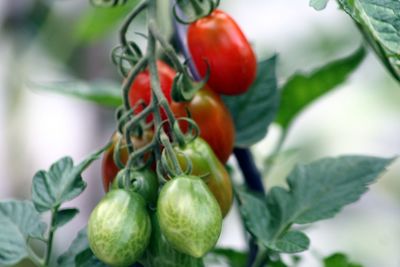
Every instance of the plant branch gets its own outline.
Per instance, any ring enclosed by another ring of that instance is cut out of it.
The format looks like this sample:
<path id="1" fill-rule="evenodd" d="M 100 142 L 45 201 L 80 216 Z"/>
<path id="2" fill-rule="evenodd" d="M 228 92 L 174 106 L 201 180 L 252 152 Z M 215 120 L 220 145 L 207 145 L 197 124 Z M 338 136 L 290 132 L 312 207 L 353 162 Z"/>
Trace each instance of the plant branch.
<path id="1" fill-rule="evenodd" d="M 123 98 L 124 106 L 126 110 L 130 110 L 131 107 L 129 101 L 129 92 L 131 85 L 133 82 L 133 81 L 139 72 L 144 68 L 147 63 L 148 59 L 146 56 L 143 56 L 139 61 L 134 67 L 129 74 L 128 78 L 125 81 L 123 87 Z"/>
<path id="2" fill-rule="evenodd" d="M 268 251 L 264 249 L 260 249 L 253 263 L 252 267 L 262 267 L 266 266 L 267 263 L 269 259 L 268 255 Z"/>
<path id="3" fill-rule="evenodd" d="M 56 216 L 59 207 L 57 206 L 51 212 L 51 221 L 48 239 L 47 248 L 45 256 L 44 266 L 48 266 L 50 261 L 53 244 L 53 240 L 55 231 L 56 229 L 54 226 L 56 218 Z"/>
<path id="4" fill-rule="evenodd" d="M 196 81 L 200 81 L 202 79 L 196 67 L 195 66 L 188 48 L 186 40 L 187 30 L 187 26 L 181 23 L 179 23 L 174 17 L 173 23 L 175 31 L 175 39 L 179 48 L 179 49 L 188 61 L 188 65 L 191 73 L 193 77 Z M 176 11 L 177 11 L 179 16 L 184 16 L 184 15 L 180 8 L 178 7 L 177 6 Z M 172 6 L 174 5 L 175 1 L 172 1 Z"/>
<path id="5" fill-rule="evenodd" d="M 175 51 L 165 38 L 159 31 L 154 20 L 149 23 L 149 29 L 156 40 L 160 43 L 166 54 L 170 59 L 178 72 L 184 72 L 183 66 L 182 65 L 179 60 L 178 56 L 176 55 Z"/>
<path id="6" fill-rule="evenodd" d="M 144 0 L 137 4 L 135 8 L 127 18 L 123 24 L 123 25 L 120 30 L 120 41 L 123 46 L 127 46 L 126 34 L 131 23 L 135 17 L 139 14 L 147 7 L 148 1 L 149 0 Z"/>
<path id="7" fill-rule="evenodd" d="M 234 148 L 234 154 L 238 162 L 240 168 L 244 177 L 246 183 L 249 188 L 253 191 L 265 194 L 265 190 L 262 181 L 262 177 L 260 172 L 256 166 L 254 162 L 253 156 L 251 152 L 248 148 Z"/>
<path id="8" fill-rule="evenodd" d="M 262 177 L 260 172 L 256 166 L 254 160 L 253 156 L 251 152 L 248 148 L 234 148 L 234 154 L 241 170 L 247 186 L 253 191 L 260 193 L 265 194 L 265 190 L 262 181 Z M 247 263 L 247 266 L 256 266 L 255 263 L 260 256 L 261 252 L 258 246 L 252 237 L 249 242 L 249 255 Z"/>

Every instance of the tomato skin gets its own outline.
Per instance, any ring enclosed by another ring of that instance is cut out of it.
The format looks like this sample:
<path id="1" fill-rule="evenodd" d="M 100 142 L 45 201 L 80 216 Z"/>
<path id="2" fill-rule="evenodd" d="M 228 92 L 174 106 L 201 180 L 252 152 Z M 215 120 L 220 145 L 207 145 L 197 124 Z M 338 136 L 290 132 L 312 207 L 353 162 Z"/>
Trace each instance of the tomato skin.
<path id="1" fill-rule="evenodd" d="M 112 143 L 111 147 L 106 150 L 103 155 L 102 162 L 102 171 L 103 187 L 105 192 L 108 192 L 110 185 L 114 180 L 119 171 L 119 169 L 114 162 L 113 155 L 115 147 L 118 142 L 123 137 L 119 132 L 115 132 L 111 139 Z M 135 147 L 136 148 L 140 148 L 146 145 L 151 142 L 153 137 L 153 133 L 149 131 L 146 131 L 141 138 L 136 137 L 132 137 L 132 141 Z M 126 164 L 129 156 L 128 151 L 126 147 L 121 148 L 120 154 L 120 158 L 122 163 Z M 122 140 L 121 147 L 127 144 Z"/>
<path id="2" fill-rule="evenodd" d="M 193 176 L 181 175 L 167 182 L 163 187 L 159 195 L 157 207 L 157 216 L 161 230 L 168 242 L 178 251 L 192 256 L 196 258 L 200 258 L 211 249 L 215 246 L 221 232 L 222 224 L 222 217 L 220 209 L 216 200 L 206 185 L 199 177 Z"/>
<path id="3" fill-rule="evenodd" d="M 197 92 L 192 100 L 188 102 L 171 103 L 171 108 L 176 117 L 187 117 L 186 109 L 188 109 L 193 120 L 196 122 L 200 129 L 200 136 L 210 145 L 217 156 L 222 163 L 226 163 L 232 153 L 235 139 L 235 130 L 232 116 L 220 97 L 220 96 L 207 87 L 205 87 Z M 187 123 L 181 122 L 180 124 L 185 131 L 187 128 Z"/>
<path id="4" fill-rule="evenodd" d="M 157 200 L 159 183 L 157 176 L 153 171 L 149 169 L 145 169 L 138 171 L 123 169 L 117 174 L 117 178 L 119 175 L 123 176 L 127 175 L 131 185 L 133 185 L 130 191 L 139 193 L 144 199 L 148 203 L 155 205 Z M 114 179 L 111 186 L 111 190 L 119 189 L 118 180 L 120 179 Z"/>
<path id="5" fill-rule="evenodd" d="M 256 77 L 257 61 L 253 49 L 239 27 L 233 19 L 221 10 L 214 10 L 210 15 L 199 20 L 191 24 L 188 29 L 188 46 L 192 57 L 202 77 L 204 77 L 207 71 L 207 62 L 211 71 L 208 85 L 217 93 L 229 95 L 237 95 L 246 92 Z"/>
<path id="6" fill-rule="evenodd" d="M 91 213 L 88 224 L 88 239 L 90 247 L 95 255 L 102 261 L 111 266 L 128 266 L 137 261 L 149 244 L 151 232 L 151 223 L 149 215 L 146 209 L 145 201 L 139 194 L 120 189 L 113 190 L 106 194 Z"/>
<path id="7" fill-rule="evenodd" d="M 177 154 L 178 159 L 183 170 L 187 169 L 187 161 L 184 156 L 183 153 L 191 160 L 192 164 L 192 170 L 191 174 L 193 175 L 202 177 L 219 204 L 223 217 L 225 217 L 231 208 L 233 200 L 233 192 L 232 185 L 229 174 L 222 163 L 217 158 L 208 144 L 202 138 L 197 138 L 189 143 L 183 148 L 174 148 L 179 152 L 183 152 Z"/>
<path id="8" fill-rule="evenodd" d="M 130 88 L 129 95 L 129 100 L 132 107 L 140 100 L 143 100 L 146 106 L 150 104 L 152 96 L 151 97 L 151 92 L 150 73 L 149 69 L 147 69 L 138 74 Z M 158 60 L 157 64 L 158 73 L 161 89 L 167 100 L 170 104 L 172 100 L 171 92 L 174 78 L 176 74 L 175 70 L 162 61 Z M 161 108 L 161 119 L 165 120 L 167 117 L 164 111 Z M 143 106 L 139 106 L 135 111 L 136 114 L 143 110 Z M 151 122 L 154 115 L 149 115 L 146 119 L 147 122 Z"/>

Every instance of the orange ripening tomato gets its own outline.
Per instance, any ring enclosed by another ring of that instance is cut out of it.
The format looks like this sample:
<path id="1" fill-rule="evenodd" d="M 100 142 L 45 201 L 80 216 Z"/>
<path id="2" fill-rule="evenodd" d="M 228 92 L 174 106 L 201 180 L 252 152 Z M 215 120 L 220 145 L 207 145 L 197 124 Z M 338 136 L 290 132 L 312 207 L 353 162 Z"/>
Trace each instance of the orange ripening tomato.
<path id="1" fill-rule="evenodd" d="M 117 143 L 122 137 L 121 133 L 115 132 L 112 137 L 112 143 L 111 147 L 106 150 L 103 155 L 102 162 L 102 171 L 103 185 L 105 192 L 109 192 L 110 185 L 114 180 L 120 169 L 116 165 L 114 161 L 113 156 L 114 150 Z M 154 134 L 150 131 L 145 131 L 141 138 L 136 137 L 132 137 L 132 141 L 136 149 L 143 147 L 151 142 Z M 125 141 L 122 141 L 121 146 L 122 147 L 120 153 L 120 159 L 122 163 L 126 164 L 129 156 Z"/>
<path id="2" fill-rule="evenodd" d="M 229 111 L 222 101 L 219 95 L 214 92 L 207 87 L 205 87 L 197 92 L 193 99 L 189 102 L 171 103 L 171 108 L 176 117 L 187 117 L 186 108 L 190 113 L 192 119 L 196 122 L 200 129 L 200 136 L 209 144 L 220 161 L 224 164 L 226 163 L 233 150 L 235 137 L 235 132 L 233 120 Z M 181 122 L 180 124 L 185 132 L 187 129 L 187 123 Z"/>
<path id="3" fill-rule="evenodd" d="M 142 100 L 145 106 L 149 105 L 151 100 L 151 92 L 150 71 L 147 69 L 137 75 L 130 89 L 129 95 L 129 99 L 131 106 L 134 106 L 138 101 Z M 171 103 L 172 100 L 171 95 L 171 91 L 173 83 L 174 78 L 176 73 L 175 70 L 162 61 L 158 60 L 157 63 L 158 74 L 162 91 L 167 99 L 168 103 Z M 165 121 L 166 117 L 165 112 L 161 109 L 161 119 Z M 136 114 L 143 110 L 143 106 L 139 106 L 135 111 Z M 151 122 L 154 115 L 149 115 L 146 119 L 147 122 Z"/>
<path id="4" fill-rule="evenodd" d="M 207 63 L 210 69 L 210 75 L 208 83 L 212 90 L 220 94 L 231 95 L 238 95 L 246 92 L 255 79 L 257 64 L 254 52 L 250 44 L 235 21 L 229 16 L 221 10 L 215 10 L 210 15 L 200 19 L 190 25 L 188 29 L 188 45 L 190 52 L 195 64 L 198 69 L 201 76 L 204 77 L 207 71 Z"/>

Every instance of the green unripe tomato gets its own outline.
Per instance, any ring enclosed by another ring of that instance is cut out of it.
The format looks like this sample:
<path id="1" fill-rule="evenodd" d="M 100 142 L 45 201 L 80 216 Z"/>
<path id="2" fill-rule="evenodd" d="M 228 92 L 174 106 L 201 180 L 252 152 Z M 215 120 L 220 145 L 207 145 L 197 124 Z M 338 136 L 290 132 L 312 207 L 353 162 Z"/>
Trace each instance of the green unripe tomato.
<path id="1" fill-rule="evenodd" d="M 165 184 L 160 193 L 157 204 L 157 216 L 159 221 L 160 229 L 169 243 L 177 250 L 197 258 L 201 257 L 214 247 L 219 237 L 222 226 L 222 215 L 218 203 L 204 182 L 198 176 L 191 176 L 183 175 L 175 178 Z"/>
<path id="2" fill-rule="evenodd" d="M 144 200 L 139 194 L 120 189 L 109 191 L 101 201 L 100 201 L 91 214 L 88 223 L 88 239 L 90 247 L 95 255 L 102 261 L 111 266 L 129 266 L 138 260 L 148 245 L 151 233 L 151 221 Z"/>
<path id="3" fill-rule="evenodd" d="M 158 179 L 156 175 L 152 170 L 148 169 L 144 169 L 139 171 L 135 171 L 126 169 L 122 169 L 124 170 L 119 171 L 111 186 L 111 190 L 120 188 L 124 188 L 124 183 L 127 178 L 129 182 L 130 191 L 139 193 L 144 199 L 148 203 L 155 205 L 157 200 L 159 183 Z"/>
<path id="4" fill-rule="evenodd" d="M 202 138 L 198 137 L 184 147 L 183 148 L 175 147 L 176 151 L 182 153 L 176 153 L 181 166 L 184 171 L 187 167 L 187 161 L 183 154 L 184 154 L 191 160 L 192 166 L 191 174 L 197 176 L 202 176 L 208 187 L 215 197 L 221 209 L 223 217 L 227 215 L 232 205 L 233 199 L 233 190 L 229 174 L 222 163 L 218 159 L 210 146 Z"/>

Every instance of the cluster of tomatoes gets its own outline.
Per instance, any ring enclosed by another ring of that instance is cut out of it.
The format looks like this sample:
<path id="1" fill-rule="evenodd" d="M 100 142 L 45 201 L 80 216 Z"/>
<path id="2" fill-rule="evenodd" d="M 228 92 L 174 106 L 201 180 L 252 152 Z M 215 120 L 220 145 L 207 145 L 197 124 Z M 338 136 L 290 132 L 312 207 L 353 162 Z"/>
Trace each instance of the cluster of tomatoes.
<path id="1" fill-rule="evenodd" d="M 223 219 L 231 208 L 233 197 L 232 186 L 228 172 L 224 166 L 233 150 L 235 130 L 231 115 L 221 99 L 219 94 L 238 95 L 246 92 L 255 78 L 256 72 L 256 59 L 250 44 L 232 18 L 220 10 L 214 10 L 211 14 L 192 23 L 188 29 L 188 45 L 194 62 L 200 74 L 204 77 L 209 67 L 210 75 L 206 86 L 197 92 L 190 102 L 173 102 L 171 95 L 173 81 L 176 74 L 175 70 L 162 61 L 157 62 L 158 72 L 161 88 L 176 118 L 185 117 L 189 113 L 200 129 L 200 136 L 181 147 L 177 145 L 173 147 L 178 161 L 182 169 L 186 169 L 189 158 L 192 166 L 190 175 L 180 175 L 171 178 L 160 188 L 158 178 L 151 166 L 146 169 L 131 171 L 125 169 L 119 170 L 113 158 L 116 143 L 121 142 L 123 136 L 117 132 L 113 137 L 113 146 L 104 154 L 102 167 L 104 188 L 107 193 L 92 212 L 88 226 L 88 237 L 91 248 L 97 257 L 111 266 L 127 266 L 145 257 L 153 248 L 167 245 L 179 252 L 198 258 L 202 256 L 215 246 L 220 234 Z M 148 106 L 151 100 L 150 75 L 148 70 L 144 70 L 136 76 L 129 93 L 130 103 L 134 104 L 140 101 Z M 137 150 L 155 139 L 153 131 L 145 131 L 141 137 L 132 137 L 132 142 Z M 119 153 L 121 162 L 126 164 L 129 154 L 127 149 L 121 146 Z M 131 181 L 129 190 L 123 188 L 119 183 L 125 180 Z M 180 126 L 183 132 L 188 131 L 188 125 L 183 121 Z M 166 119 L 166 115 L 161 113 L 162 120 Z"/>

